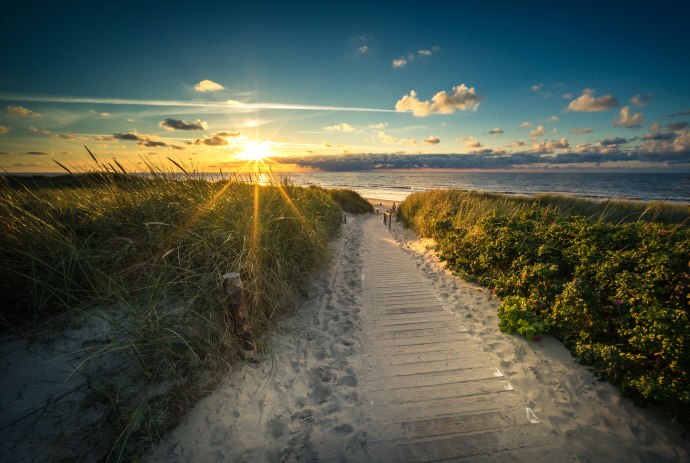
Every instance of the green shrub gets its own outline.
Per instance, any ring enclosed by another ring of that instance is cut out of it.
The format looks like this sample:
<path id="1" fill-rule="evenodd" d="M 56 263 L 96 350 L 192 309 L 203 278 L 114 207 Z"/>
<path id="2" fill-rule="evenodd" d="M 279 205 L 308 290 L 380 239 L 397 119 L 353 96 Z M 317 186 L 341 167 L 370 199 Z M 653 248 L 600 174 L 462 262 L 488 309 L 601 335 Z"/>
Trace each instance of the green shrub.
<path id="1" fill-rule="evenodd" d="M 688 218 L 676 217 L 678 224 L 653 223 L 645 220 L 613 222 L 597 217 L 582 217 L 543 204 L 543 200 L 529 203 L 495 195 L 450 191 L 436 191 L 412 195 L 400 207 L 399 217 L 420 234 L 436 238 L 439 255 L 458 274 L 490 288 L 503 299 L 499 312 L 500 328 L 508 332 L 516 331 L 530 338 L 543 333 L 553 333 L 583 362 L 592 366 L 600 377 L 607 378 L 636 400 L 667 404 L 681 418 L 690 412 L 690 325 L 688 314 L 690 299 L 690 230 L 684 226 Z M 610 203 L 603 212 L 610 217 L 621 216 Z M 582 200 L 576 200 L 579 210 L 586 206 Z M 558 199 L 551 197 L 549 201 L 552 205 Z"/>

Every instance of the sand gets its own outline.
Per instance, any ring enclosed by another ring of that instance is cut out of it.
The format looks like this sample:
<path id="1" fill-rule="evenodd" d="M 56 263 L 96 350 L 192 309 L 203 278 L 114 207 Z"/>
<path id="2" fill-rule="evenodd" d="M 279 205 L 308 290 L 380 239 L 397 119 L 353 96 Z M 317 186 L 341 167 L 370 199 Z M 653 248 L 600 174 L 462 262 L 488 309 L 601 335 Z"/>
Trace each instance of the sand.
<path id="1" fill-rule="evenodd" d="M 313 278 L 306 298 L 294 313 L 280 317 L 267 340 L 268 354 L 261 355 L 256 362 L 237 365 L 211 394 L 197 403 L 143 460 L 156 462 L 171 461 L 430 461 L 444 459 L 471 461 L 526 461 L 631 462 L 690 461 L 690 448 L 686 428 L 672 421 L 671 416 L 652 407 L 638 408 L 607 382 L 600 382 L 584 367 L 576 363 L 560 343 L 547 335 L 538 343 L 497 330 L 497 301 L 488 291 L 453 276 L 435 256 L 432 240 L 422 240 L 395 222 L 391 231 L 383 226 L 381 214 L 349 216 L 339 239 L 333 243 L 333 263 Z M 50 447 L 60 433 L 88 423 L 92 418 L 77 406 L 84 397 L 84 380 L 71 373 L 83 355 L 83 344 L 101 338 L 105 330 L 95 322 L 37 343 L 10 336 L 0 340 L 2 362 L 0 424 L 3 434 L 0 456 L 3 461 L 29 461 L 60 457 Z M 387 209 L 393 203 L 374 199 L 372 203 Z M 90 443 L 71 442 L 70 447 L 79 448 Z"/>
<path id="2" fill-rule="evenodd" d="M 269 341 L 272 350 L 255 364 L 245 364 L 228 375 L 214 393 L 199 402 L 147 457 L 147 461 L 423 461 L 461 457 L 471 461 L 533 461 L 538 458 L 556 461 L 622 461 L 631 462 L 688 461 L 690 455 L 685 428 L 673 422 L 669 415 L 653 408 L 639 409 L 608 383 L 598 381 L 587 369 L 576 363 L 559 342 L 547 336 L 538 343 L 497 330 L 497 301 L 488 291 L 459 279 L 446 271 L 433 253 L 433 242 L 419 239 L 396 223 L 390 232 L 383 227 L 381 214 L 349 218 L 335 247 L 332 268 L 314 278 L 309 297 L 295 313 L 280 319 Z"/>

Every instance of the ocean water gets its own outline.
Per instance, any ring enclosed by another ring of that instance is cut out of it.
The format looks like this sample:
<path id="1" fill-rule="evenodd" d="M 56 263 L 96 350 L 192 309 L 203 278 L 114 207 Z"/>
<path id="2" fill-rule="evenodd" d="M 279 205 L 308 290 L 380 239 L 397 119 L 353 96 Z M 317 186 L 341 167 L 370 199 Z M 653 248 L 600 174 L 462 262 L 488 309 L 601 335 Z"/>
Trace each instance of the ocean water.
<path id="1" fill-rule="evenodd" d="M 690 173 L 600 173 L 484 172 L 470 173 L 460 172 L 319 172 L 317 173 L 292 173 L 287 176 L 295 185 L 316 185 L 326 187 L 344 187 L 356 190 L 365 197 L 401 201 L 411 193 L 433 189 L 446 188 L 515 194 L 555 193 L 604 200 L 610 199 L 649 200 L 690 203 Z"/>

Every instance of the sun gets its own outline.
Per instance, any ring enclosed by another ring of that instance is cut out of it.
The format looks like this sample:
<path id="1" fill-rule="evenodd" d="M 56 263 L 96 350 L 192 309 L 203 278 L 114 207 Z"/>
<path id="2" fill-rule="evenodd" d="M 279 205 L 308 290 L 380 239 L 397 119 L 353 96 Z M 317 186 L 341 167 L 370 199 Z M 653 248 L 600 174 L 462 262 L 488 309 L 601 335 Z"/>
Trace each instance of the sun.
<path id="1" fill-rule="evenodd" d="M 243 152 L 238 155 L 238 158 L 245 160 L 252 161 L 259 161 L 271 155 L 270 146 L 270 142 L 260 142 L 256 141 L 254 142 L 247 142 L 244 146 Z"/>

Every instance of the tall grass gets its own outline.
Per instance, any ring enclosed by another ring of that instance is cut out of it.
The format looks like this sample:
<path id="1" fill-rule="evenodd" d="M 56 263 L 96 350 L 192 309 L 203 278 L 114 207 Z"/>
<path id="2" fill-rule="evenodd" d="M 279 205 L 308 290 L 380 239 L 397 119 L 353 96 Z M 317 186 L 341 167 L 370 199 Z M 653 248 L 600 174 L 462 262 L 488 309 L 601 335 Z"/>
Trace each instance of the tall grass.
<path id="1" fill-rule="evenodd" d="M 292 308 L 308 276 L 328 259 L 328 240 L 337 235 L 342 218 L 340 209 L 326 189 L 294 187 L 287 182 L 265 186 L 235 181 L 209 182 L 156 168 L 144 177 L 111 170 L 87 173 L 59 179 L 22 182 L 0 179 L 0 300 L 2 329 L 35 336 L 65 327 L 101 325 L 102 335 L 86 346 L 76 372 L 85 378 L 84 404 L 91 411 L 80 416 L 71 429 L 80 431 L 61 452 L 68 458 L 107 459 L 132 459 L 176 421 L 185 408 L 208 390 L 233 360 L 238 344 L 232 332 L 221 285 L 221 276 L 230 271 L 240 272 L 244 285 L 245 297 L 254 331 L 261 334 L 275 315 Z"/>
<path id="2" fill-rule="evenodd" d="M 456 190 L 432 190 L 427 192 L 410 194 L 398 210 L 400 217 L 404 216 L 411 226 L 419 233 L 426 236 L 431 236 L 439 223 L 448 227 L 462 226 L 474 223 L 489 213 L 510 217 L 517 215 L 535 205 L 565 216 L 583 216 L 595 221 L 614 223 L 628 223 L 640 220 L 657 223 L 690 225 L 690 205 L 661 202 L 645 202 L 618 200 L 597 201 L 560 195 L 510 196 L 501 194 Z"/>

